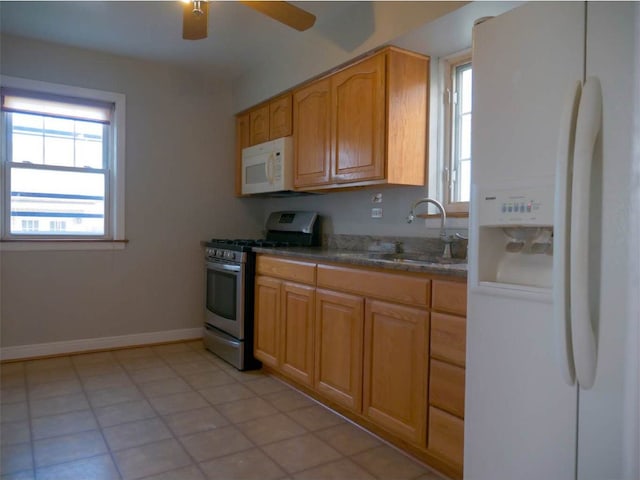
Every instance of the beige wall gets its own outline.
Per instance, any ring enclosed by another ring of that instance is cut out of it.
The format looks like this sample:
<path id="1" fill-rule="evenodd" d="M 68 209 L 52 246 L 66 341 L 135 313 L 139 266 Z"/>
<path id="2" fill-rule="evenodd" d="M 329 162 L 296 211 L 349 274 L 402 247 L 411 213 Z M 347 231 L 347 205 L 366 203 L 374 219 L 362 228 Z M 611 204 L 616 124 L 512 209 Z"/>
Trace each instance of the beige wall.
<path id="1" fill-rule="evenodd" d="M 200 327 L 203 319 L 203 267 L 200 241 L 212 237 L 256 236 L 260 234 L 263 218 L 262 209 L 254 202 L 236 199 L 233 195 L 234 126 L 231 107 L 231 93 L 228 85 L 211 83 L 192 73 L 150 63 L 11 37 L 2 37 L 0 73 L 6 75 L 124 93 L 126 97 L 126 235 L 130 242 L 122 251 L 0 252 L 1 310 L 1 346 L 13 346 Z"/>
<path id="2" fill-rule="evenodd" d="M 14 346 L 145 333 L 200 327 L 203 314 L 203 274 L 200 241 L 212 237 L 260 237 L 266 212 L 278 209 L 317 209 L 325 218 L 325 233 L 420 236 L 437 234 L 438 221 L 408 225 L 404 219 L 412 201 L 434 190 L 421 187 L 383 189 L 383 219 L 370 219 L 371 197 L 377 189 L 284 199 L 236 199 L 233 195 L 234 113 L 385 42 L 432 55 L 433 75 L 437 74 L 437 57 L 470 45 L 470 28 L 475 18 L 508 10 L 512 3 L 473 2 L 436 21 L 425 24 L 435 13 L 428 2 L 362 2 L 339 18 L 328 20 L 301 38 L 301 42 L 278 49 L 276 58 L 265 58 L 244 76 L 226 84 L 213 83 L 191 72 L 114 56 L 7 36 L 1 37 L 0 74 L 124 93 L 127 97 L 126 232 L 130 242 L 123 251 L 14 252 L 0 251 L 0 346 Z M 438 152 L 437 90 L 432 90 L 431 163 Z M 444 5 L 437 8 L 452 9 L 458 5 Z"/>

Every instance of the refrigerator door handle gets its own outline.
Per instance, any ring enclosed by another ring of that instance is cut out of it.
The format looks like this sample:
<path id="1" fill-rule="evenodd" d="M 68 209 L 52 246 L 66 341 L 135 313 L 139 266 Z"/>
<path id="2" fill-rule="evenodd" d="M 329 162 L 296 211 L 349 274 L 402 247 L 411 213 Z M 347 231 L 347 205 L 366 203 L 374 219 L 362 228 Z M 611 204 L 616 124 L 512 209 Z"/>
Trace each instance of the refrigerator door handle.
<path id="1" fill-rule="evenodd" d="M 555 193 L 554 198 L 553 269 L 553 329 L 556 351 L 563 379 L 569 385 L 575 385 L 575 370 L 571 337 L 570 301 L 569 296 L 569 273 L 570 209 L 571 185 L 575 131 L 579 104 L 581 96 L 581 82 L 577 81 L 572 87 L 566 100 L 562 113 L 557 152 Z"/>
<path id="2" fill-rule="evenodd" d="M 589 249 L 590 191 L 592 164 L 595 144 L 602 128 L 602 96 L 600 82 L 596 77 L 588 77 L 585 83 L 579 108 L 575 138 L 571 209 L 570 283 L 570 303 L 572 343 L 577 380 L 581 387 L 587 389 L 593 386 L 595 378 L 597 362 L 597 348 L 589 301 Z"/>

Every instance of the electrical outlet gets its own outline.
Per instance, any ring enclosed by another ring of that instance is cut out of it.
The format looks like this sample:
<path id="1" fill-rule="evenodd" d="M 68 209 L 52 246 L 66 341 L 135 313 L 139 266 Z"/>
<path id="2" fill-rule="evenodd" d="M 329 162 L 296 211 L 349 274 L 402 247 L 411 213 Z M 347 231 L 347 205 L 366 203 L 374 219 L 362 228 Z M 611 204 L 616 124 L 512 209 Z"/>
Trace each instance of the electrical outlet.
<path id="1" fill-rule="evenodd" d="M 382 208 L 372 208 L 371 211 L 371 218 L 382 218 L 383 214 L 383 212 Z"/>
<path id="2" fill-rule="evenodd" d="M 372 198 L 372 203 L 382 203 L 382 193 L 376 193 Z"/>

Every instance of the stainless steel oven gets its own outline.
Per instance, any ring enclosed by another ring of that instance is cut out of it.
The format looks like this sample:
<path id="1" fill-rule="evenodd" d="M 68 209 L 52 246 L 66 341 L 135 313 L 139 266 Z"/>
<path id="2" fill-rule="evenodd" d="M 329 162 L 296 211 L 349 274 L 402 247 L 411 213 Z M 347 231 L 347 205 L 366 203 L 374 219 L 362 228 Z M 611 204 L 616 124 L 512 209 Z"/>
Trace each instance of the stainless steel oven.
<path id="1" fill-rule="evenodd" d="M 207 348 L 240 370 L 255 368 L 260 365 L 252 356 L 253 338 L 253 283 L 255 266 L 254 255 L 247 246 L 228 244 L 224 241 L 213 241 L 208 245 L 217 245 L 217 247 L 207 246 L 205 250 L 206 282 L 204 343 Z"/>
<path id="2" fill-rule="evenodd" d="M 244 307 L 242 299 L 245 298 L 245 291 L 244 281 L 246 274 L 241 263 L 227 263 L 223 260 L 212 259 L 206 261 L 206 323 L 228 333 L 238 339 L 244 339 L 244 322 L 241 321 L 244 315 Z"/>
<path id="3" fill-rule="evenodd" d="M 257 368 L 261 365 L 253 356 L 253 343 L 255 254 L 251 248 L 260 246 L 269 248 L 287 246 L 318 246 L 320 242 L 318 215 L 314 212 L 285 211 L 271 213 L 267 221 L 267 235 L 265 240 L 235 240 L 213 239 L 205 244 L 206 287 L 204 343 L 208 349 L 240 370 Z"/>

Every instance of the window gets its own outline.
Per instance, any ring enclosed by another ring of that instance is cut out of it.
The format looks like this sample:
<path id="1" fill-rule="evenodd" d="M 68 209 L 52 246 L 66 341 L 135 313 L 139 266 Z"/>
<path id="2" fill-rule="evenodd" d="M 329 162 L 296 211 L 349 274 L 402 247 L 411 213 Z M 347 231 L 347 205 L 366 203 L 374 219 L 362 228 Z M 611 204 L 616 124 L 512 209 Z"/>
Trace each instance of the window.
<path id="1" fill-rule="evenodd" d="M 123 240 L 124 182 L 124 95 L 118 94 L 2 77 L 2 131 L 4 147 L 2 153 L 2 240 Z"/>
<path id="2" fill-rule="evenodd" d="M 446 127 L 445 132 L 445 158 L 444 162 L 445 200 L 447 210 L 453 213 L 463 214 L 468 213 L 468 203 L 470 198 L 471 142 L 472 86 L 472 66 L 470 54 L 449 58 L 444 62 L 446 75 L 445 97 L 447 106 L 445 116 Z"/>

